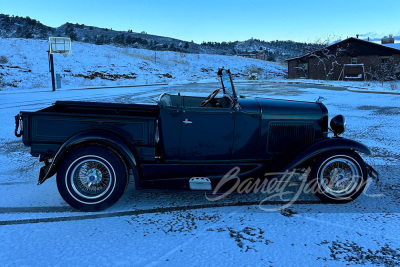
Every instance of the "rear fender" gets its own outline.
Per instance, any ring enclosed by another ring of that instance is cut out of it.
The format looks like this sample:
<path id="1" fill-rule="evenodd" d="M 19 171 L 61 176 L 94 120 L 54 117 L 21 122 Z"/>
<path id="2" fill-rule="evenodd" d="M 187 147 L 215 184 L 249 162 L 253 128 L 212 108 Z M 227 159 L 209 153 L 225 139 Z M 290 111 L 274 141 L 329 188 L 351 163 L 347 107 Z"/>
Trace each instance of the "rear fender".
<path id="1" fill-rule="evenodd" d="M 78 146 L 82 146 L 86 144 L 96 144 L 105 145 L 113 149 L 121 155 L 126 162 L 128 166 L 132 169 L 135 181 L 135 186 L 138 187 L 139 185 L 137 168 L 137 164 L 134 153 L 135 149 L 134 149 L 133 145 L 129 145 L 124 142 L 124 139 L 117 134 L 106 130 L 89 130 L 77 134 L 73 136 L 65 142 L 63 144 L 58 150 L 50 163 L 47 162 L 45 166 L 41 168 L 39 176 L 38 186 L 46 180 L 54 175 L 58 170 L 59 166 L 63 159 L 67 154 Z"/>

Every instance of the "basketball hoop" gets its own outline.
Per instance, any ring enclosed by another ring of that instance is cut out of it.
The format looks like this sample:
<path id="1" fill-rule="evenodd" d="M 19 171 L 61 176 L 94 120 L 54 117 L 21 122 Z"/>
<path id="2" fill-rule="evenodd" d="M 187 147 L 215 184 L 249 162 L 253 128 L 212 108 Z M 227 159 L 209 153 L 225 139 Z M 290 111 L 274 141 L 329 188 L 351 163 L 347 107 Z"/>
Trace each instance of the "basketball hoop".
<path id="1" fill-rule="evenodd" d="M 47 51 L 49 60 L 49 72 L 51 72 L 52 88 L 53 93 L 56 89 L 55 80 L 54 64 L 54 60 L 53 58 L 54 54 L 60 54 L 64 56 L 65 59 L 69 54 L 73 53 L 71 51 L 71 39 L 67 37 L 49 37 L 49 50 Z M 57 74 L 58 80 L 57 84 L 58 88 L 61 88 L 61 82 L 59 78 L 60 76 L 61 75 Z"/>
<path id="2" fill-rule="evenodd" d="M 63 55 L 72 53 L 71 48 L 71 42 L 70 38 L 66 37 L 49 37 L 49 48 L 50 54 L 63 54 Z"/>

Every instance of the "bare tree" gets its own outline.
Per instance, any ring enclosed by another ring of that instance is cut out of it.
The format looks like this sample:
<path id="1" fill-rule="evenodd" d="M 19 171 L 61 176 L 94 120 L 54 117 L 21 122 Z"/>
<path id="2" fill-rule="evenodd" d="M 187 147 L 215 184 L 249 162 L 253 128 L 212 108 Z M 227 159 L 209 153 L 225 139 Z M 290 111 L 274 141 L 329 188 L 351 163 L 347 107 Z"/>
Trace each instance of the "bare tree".
<path id="1" fill-rule="evenodd" d="M 373 67 L 371 67 L 367 69 L 367 73 L 371 80 L 376 80 L 381 82 L 383 87 L 383 85 L 384 81 L 393 81 L 400 78 L 400 63 L 395 61 L 392 57 L 384 61 L 380 64 L 376 64 L 376 66 L 372 68 Z"/>
<path id="2" fill-rule="evenodd" d="M 347 44 L 342 44 L 339 46 L 327 46 L 317 51 L 313 52 L 310 54 L 310 58 L 315 58 L 317 61 L 317 66 L 322 68 L 324 72 L 325 79 L 327 80 L 331 79 L 332 76 L 336 70 L 342 67 L 342 64 L 338 62 L 338 57 L 342 56 L 350 52 L 349 43 L 345 43 Z"/>

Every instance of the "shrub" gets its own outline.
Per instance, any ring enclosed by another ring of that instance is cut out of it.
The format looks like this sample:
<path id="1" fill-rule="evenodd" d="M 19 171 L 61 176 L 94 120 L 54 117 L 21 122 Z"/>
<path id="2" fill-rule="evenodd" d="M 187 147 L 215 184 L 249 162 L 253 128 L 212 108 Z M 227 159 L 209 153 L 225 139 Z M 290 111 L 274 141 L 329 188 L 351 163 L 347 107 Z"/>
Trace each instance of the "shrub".
<path id="1" fill-rule="evenodd" d="M 5 85 L 3 77 L 3 75 L 4 74 L 0 73 L 0 91 L 2 91 Z"/>
<path id="2" fill-rule="evenodd" d="M 257 80 L 261 78 L 263 69 L 255 66 L 251 66 L 247 68 L 247 78 L 250 80 Z"/>
<path id="3" fill-rule="evenodd" d="M 390 82 L 390 88 L 393 90 L 397 90 L 398 86 L 397 81 L 392 81 L 394 82 Z"/>
<path id="4" fill-rule="evenodd" d="M 248 76 L 248 80 L 259 80 L 259 75 L 256 73 L 250 73 Z"/>
<path id="5" fill-rule="evenodd" d="M 6 56 L 1 56 L 0 59 L 0 63 L 5 64 L 9 62 Z"/>

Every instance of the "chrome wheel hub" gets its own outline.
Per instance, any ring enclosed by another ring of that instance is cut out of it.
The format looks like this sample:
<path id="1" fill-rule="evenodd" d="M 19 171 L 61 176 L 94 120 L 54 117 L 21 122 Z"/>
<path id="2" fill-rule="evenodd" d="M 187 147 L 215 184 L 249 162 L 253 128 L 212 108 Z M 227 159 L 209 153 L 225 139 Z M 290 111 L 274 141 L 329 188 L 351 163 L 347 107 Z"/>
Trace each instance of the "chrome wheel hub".
<path id="1" fill-rule="evenodd" d="M 84 198 L 93 199 L 98 198 L 105 194 L 111 185 L 112 177 L 111 173 L 108 167 L 102 162 L 94 159 L 90 159 L 81 162 L 73 169 L 71 177 L 71 182 L 73 190 L 79 195 Z"/>
<path id="2" fill-rule="evenodd" d="M 329 185 L 335 190 L 340 190 L 346 187 L 346 186 L 351 179 L 351 173 L 347 173 L 346 170 L 341 169 L 339 168 L 335 168 L 335 169 L 331 171 L 329 175 L 330 179 L 330 181 Z"/>
<path id="3" fill-rule="evenodd" d="M 354 190 L 358 185 L 361 178 L 359 169 L 358 164 L 349 159 L 345 158 L 337 158 L 328 160 L 323 164 L 319 174 L 319 178 L 321 185 L 325 191 L 333 195 L 338 197 L 345 196 L 354 191 Z"/>
<path id="4" fill-rule="evenodd" d="M 102 174 L 100 170 L 95 168 L 93 168 L 87 171 L 86 177 L 82 177 L 87 179 L 86 180 L 86 181 L 89 186 L 93 184 L 98 184 L 102 179 Z"/>

